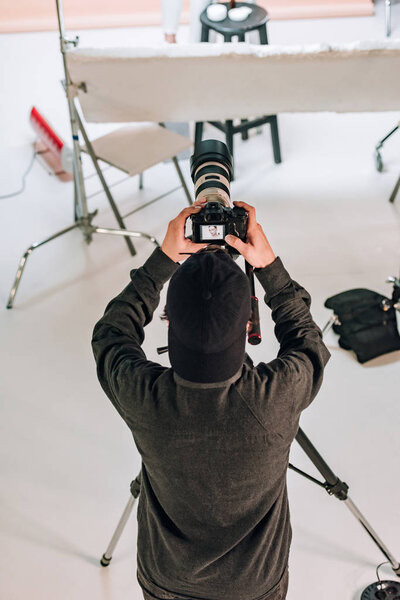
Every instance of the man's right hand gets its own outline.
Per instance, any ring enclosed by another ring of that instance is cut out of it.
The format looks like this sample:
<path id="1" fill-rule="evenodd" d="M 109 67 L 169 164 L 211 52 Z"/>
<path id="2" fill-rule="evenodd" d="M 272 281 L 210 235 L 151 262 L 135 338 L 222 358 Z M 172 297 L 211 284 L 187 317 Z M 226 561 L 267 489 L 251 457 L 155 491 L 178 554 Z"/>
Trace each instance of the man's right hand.
<path id="1" fill-rule="evenodd" d="M 255 208 L 244 202 L 234 201 L 233 205 L 244 208 L 248 213 L 247 242 L 245 243 L 237 237 L 232 235 L 225 236 L 225 241 L 242 255 L 249 264 L 256 268 L 264 268 L 273 262 L 276 257 L 260 224 L 257 223 L 256 217 Z"/>

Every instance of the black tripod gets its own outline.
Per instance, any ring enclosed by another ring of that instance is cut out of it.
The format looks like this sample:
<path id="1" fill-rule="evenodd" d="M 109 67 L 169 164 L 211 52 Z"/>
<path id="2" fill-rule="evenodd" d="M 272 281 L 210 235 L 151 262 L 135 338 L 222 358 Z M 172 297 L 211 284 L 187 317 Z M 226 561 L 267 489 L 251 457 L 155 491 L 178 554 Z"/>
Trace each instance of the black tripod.
<path id="1" fill-rule="evenodd" d="M 295 439 L 322 476 L 325 481 L 320 481 L 289 463 L 289 468 L 326 490 L 329 494 L 344 502 L 372 539 L 392 566 L 394 573 L 400 577 L 400 565 L 372 527 L 348 495 L 349 486 L 338 477 L 330 468 L 300 427 Z M 130 484 L 131 495 L 109 544 L 100 561 L 102 566 L 109 566 L 115 548 L 132 511 L 134 504 L 140 493 L 141 477 L 140 473 Z M 261 343 L 260 325 L 258 311 L 258 300 L 255 295 L 253 267 L 246 262 L 246 274 L 249 280 L 252 305 L 251 326 L 248 332 L 248 340 L 250 344 L 255 345 Z M 157 348 L 159 354 L 166 352 L 168 347 Z"/>
<path id="2" fill-rule="evenodd" d="M 289 468 L 303 476 L 326 490 L 330 496 L 331 495 L 344 502 L 372 539 L 389 562 L 395 574 L 400 577 L 400 565 L 393 555 L 348 495 L 348 485 L 339 479 L 330 468 L 310 441 L 300 428 L 296 436 L 296 440 L 310 460 L 321 474 L 325 481 L 320 481 L 289 463 Z M 140 474 L 130 483 L 130 489 L 131 495 L 109 544 L 100 561 L 102 566 L 108 566 L 112 558 L 113 553 L 134 506 L 134 504 L 140 493 Z"/>

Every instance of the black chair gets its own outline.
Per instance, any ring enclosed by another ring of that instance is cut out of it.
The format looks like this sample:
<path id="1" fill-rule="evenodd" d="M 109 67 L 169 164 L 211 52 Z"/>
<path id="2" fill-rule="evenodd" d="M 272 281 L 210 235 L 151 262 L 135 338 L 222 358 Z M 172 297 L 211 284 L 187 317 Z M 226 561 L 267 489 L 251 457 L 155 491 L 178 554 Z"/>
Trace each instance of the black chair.
<path id="1" fill-rule="evenodd" d="M 244 2 L 236 2 L 236 7 L 249 7 L 252 11 L 248 18 L 244 21 L 240 22 L 232 21 L 228 16 L 222 21 L 216 22 L 208 20 L 206 8 L 200 15 L 200 20 L 202 25 L 201 42 L 208 42 L 210 30 L 216 31 L 218 33 L 224 35 L 224 42 L 230 42 L 232 38 L 237 36 L 239 42 L 244 42 L 246 33 L 253 31 L 258 31 L 260 40 L 260 44 L 268 44 L 267 25 L 269 18 L 267 11 L 258 5 Z M 281 163 L 281 157 L 277 117 L 276 115 L 269 115 L 250 120 L 242 118 L 239 125 L 234 125 L 232 120 L 228 120 L 224 122 L 214 121 L 210 121 L 209 123 L 224 133 L 226 138 L 226 143 L 233 158 L 233 136 L 240 132 L 243 140 L 248 139 L 248 131 L 253 128 L 269 123 L 270 125 L 274 159 L 275 163 Z M 195 147 L 201 142 L 203 134 L 204 122 L 197 122 L 195 126 L 195 137 L 194 141 Z M 230 3 L 224 3 L 229 11 Z"/>

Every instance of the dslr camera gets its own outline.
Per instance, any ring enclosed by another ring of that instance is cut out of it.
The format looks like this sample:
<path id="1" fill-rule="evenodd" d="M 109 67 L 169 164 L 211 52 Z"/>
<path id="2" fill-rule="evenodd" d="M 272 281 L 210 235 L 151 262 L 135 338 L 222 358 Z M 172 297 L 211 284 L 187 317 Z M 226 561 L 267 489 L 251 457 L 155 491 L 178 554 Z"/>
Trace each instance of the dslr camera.
<path id="1" fill-rule="evenodd" d="M 195 187 L 195 199 L 206 198 L 206 204 L 200 212 L 191 216 L 192 226 L 192 242 L 201 243 L 207 242 L 219 245 L 225 245 L 225 236 L 229 234 L 235 235 L 245 242 L 247 230 L 248 214 L 246 210 L 240 207 L 230 207 L 230 182 L 232 178 L 232 158 L 226 145 L 222 141 L 210 139 L 199 143 L 190 159 L 191 176 Z M 233 248 L 228 247 L 229 251 L 233 253 Z"/>

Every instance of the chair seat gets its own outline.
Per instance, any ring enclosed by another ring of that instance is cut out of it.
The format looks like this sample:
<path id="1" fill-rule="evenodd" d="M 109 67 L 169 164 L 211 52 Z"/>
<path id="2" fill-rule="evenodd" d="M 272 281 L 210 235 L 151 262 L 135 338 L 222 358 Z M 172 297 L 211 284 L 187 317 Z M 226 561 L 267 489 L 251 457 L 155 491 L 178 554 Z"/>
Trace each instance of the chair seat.
<path id="1" fill-rule="evenodd" d="M 136 175 L 157 164 L 173 157 L 192 146 L 191 140 L 156 124 L 138 124 L 120 128 L 110 133 L 91 141 L 93 148 L 98 159 L 110 164 L 132 176 Z M 86 147 L 82 147 L 83 151 L 87 152 Z"/>

